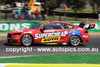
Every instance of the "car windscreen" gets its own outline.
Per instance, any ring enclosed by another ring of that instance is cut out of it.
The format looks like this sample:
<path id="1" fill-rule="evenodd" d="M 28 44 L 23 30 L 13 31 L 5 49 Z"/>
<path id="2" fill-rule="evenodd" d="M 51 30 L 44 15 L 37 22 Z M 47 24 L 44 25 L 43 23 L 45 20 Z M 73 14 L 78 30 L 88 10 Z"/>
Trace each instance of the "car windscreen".
<path id="1" fill-rule="evenodd" d="M 43 23 L 39 23 L 41 24 L 38 24 L 34 26 L 33 26 L 29 29 L 36 29 L 40 27 Z"/>

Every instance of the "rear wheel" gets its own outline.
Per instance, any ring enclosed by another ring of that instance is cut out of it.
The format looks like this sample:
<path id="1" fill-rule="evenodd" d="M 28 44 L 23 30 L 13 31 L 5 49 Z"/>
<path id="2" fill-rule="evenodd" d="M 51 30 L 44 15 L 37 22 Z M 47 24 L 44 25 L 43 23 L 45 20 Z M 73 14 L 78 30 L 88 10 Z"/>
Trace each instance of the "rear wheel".
<path id="1" fill-rule="evenodd" d="M 21 39 L 21 41 L 22 45 L 27 46 L 29 46 L 33 44 L 33 39 L 31 35 L 25 34 L 27 35 L 23 35 Z"/>
<path id="2" fill-rule="evenodd" d="M 80 43 L 80 37 L 78 36 L 72 36 L 70 39 L 70 44 L 73 46 L 78 46 Z"/>

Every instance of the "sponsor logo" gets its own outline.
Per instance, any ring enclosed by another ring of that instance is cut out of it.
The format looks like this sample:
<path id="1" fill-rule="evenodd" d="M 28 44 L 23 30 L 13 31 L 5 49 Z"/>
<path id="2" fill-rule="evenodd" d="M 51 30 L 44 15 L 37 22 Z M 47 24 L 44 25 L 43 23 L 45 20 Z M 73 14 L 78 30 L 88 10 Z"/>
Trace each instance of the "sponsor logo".
<path id="1" fill-rule="evenodd" d="M 68 26 L 69 29 L 72 29 L 74 27 L 72 26 Z"/>
<path id="2" fill-rule="evenodd" d="M 63 36 L 64 37 L 69 33 L 66 31 L 62 32 L 57 32 L 49 33 L 37 34 L 39 33 L 35 34 L 35 39 L 40 39 L 47 38 L 54 37 Z"/>
<path id="3" fill-rule="evenodd" d="M 83 36 L 84 38 L 88 38 L 88 36 L 84 35 Z"/>
<path id="4" fill-rule="evenodd" d="M 23 32 L 26 33 L 32 33 L 32 31 L 28 31 L 30 32 Z"/>
<path id="5" fill-rule="evenodd" d="M 40 41 L 43 42 L 41 43 L 48 42 L 60 41 L 61 37 L 59 36 L 57 37 L 56 37 L 44 38 Z"/>
<path id="6" fill-rule="evenodd" d="M 30 28 L 30 24 L 28 23 L 24 23 L 22 24 L 18 23 L 14 24 L 14 23 L 9 24 L 5 23 L 1 23 L 3 24 L 0 24 L 0 30 L 4 31 L 11 30 L 16 30 L 26 28 Z"/>
<path id="7" fill-rule="evenodd" d="M 82 28 L 78 28 L 78 30 L 84 30 Z"/>

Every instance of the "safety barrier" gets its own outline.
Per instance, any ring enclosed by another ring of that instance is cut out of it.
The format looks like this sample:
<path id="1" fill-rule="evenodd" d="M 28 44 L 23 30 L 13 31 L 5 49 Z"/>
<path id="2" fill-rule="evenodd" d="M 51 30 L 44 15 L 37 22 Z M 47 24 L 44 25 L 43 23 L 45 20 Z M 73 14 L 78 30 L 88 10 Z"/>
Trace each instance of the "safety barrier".
<path id="1" fill-rule="evenodd" d="M 41 23 L 41 21 L 16 21 L 6 22 L 0 21 L 0 33 L 9 33 L 7 32 L 12 31 L 20 29 L 29 28 L 37 24 Z"/>
<path id="2" fill-rule="evenodd" d="M 8 33 L 10 31 L 21 29 L 25 28 L 29 28 L 37 24 L 44 22 L 45 21 L 14 21 L 8 22 L 0 21 L 0 33 Z M 100 22 L 96 22 L 96 25 L 94 29 L 89 30 L 89 32 L 100 32 Z M 77 25 L 79 25 L 81 21 L 75 21 L 77 22 L 73 21 L 67 21 L 67 22 Z"/>

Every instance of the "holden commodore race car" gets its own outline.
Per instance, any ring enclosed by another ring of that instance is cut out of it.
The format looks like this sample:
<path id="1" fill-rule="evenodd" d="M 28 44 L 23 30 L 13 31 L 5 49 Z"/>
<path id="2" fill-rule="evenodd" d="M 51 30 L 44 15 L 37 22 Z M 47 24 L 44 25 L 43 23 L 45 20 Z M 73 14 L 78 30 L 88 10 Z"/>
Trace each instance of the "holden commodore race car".
<path id="1" fill-rule="evenodd" d="M 8 42 L 8 43 L 13 44 L 23 45 L 28 46 L 33 45 L 37 43 L 59 43 L 57 44 L 61 43 L 59 44 L 63 43 L 66 43 L 74 46 L 78 46 L 80 43 L 85 42 L 89 42 L 90 38 L 90 36 L 88 32 L 88 29 L 91 29 L 95 27 L 95 22 L 90 23 L 82 22 L 81 22 L 79 26 L 74 25 L 70 23 L 62 21 L 50 21 L 52 22 L 42 23 L 38 24 L 28 29 L 22 29 L 14 31 L 9 32 L 7 36 Z M 85 24 L 88 24 L 88 27 L 86 28 L 84 28 Z"/>

